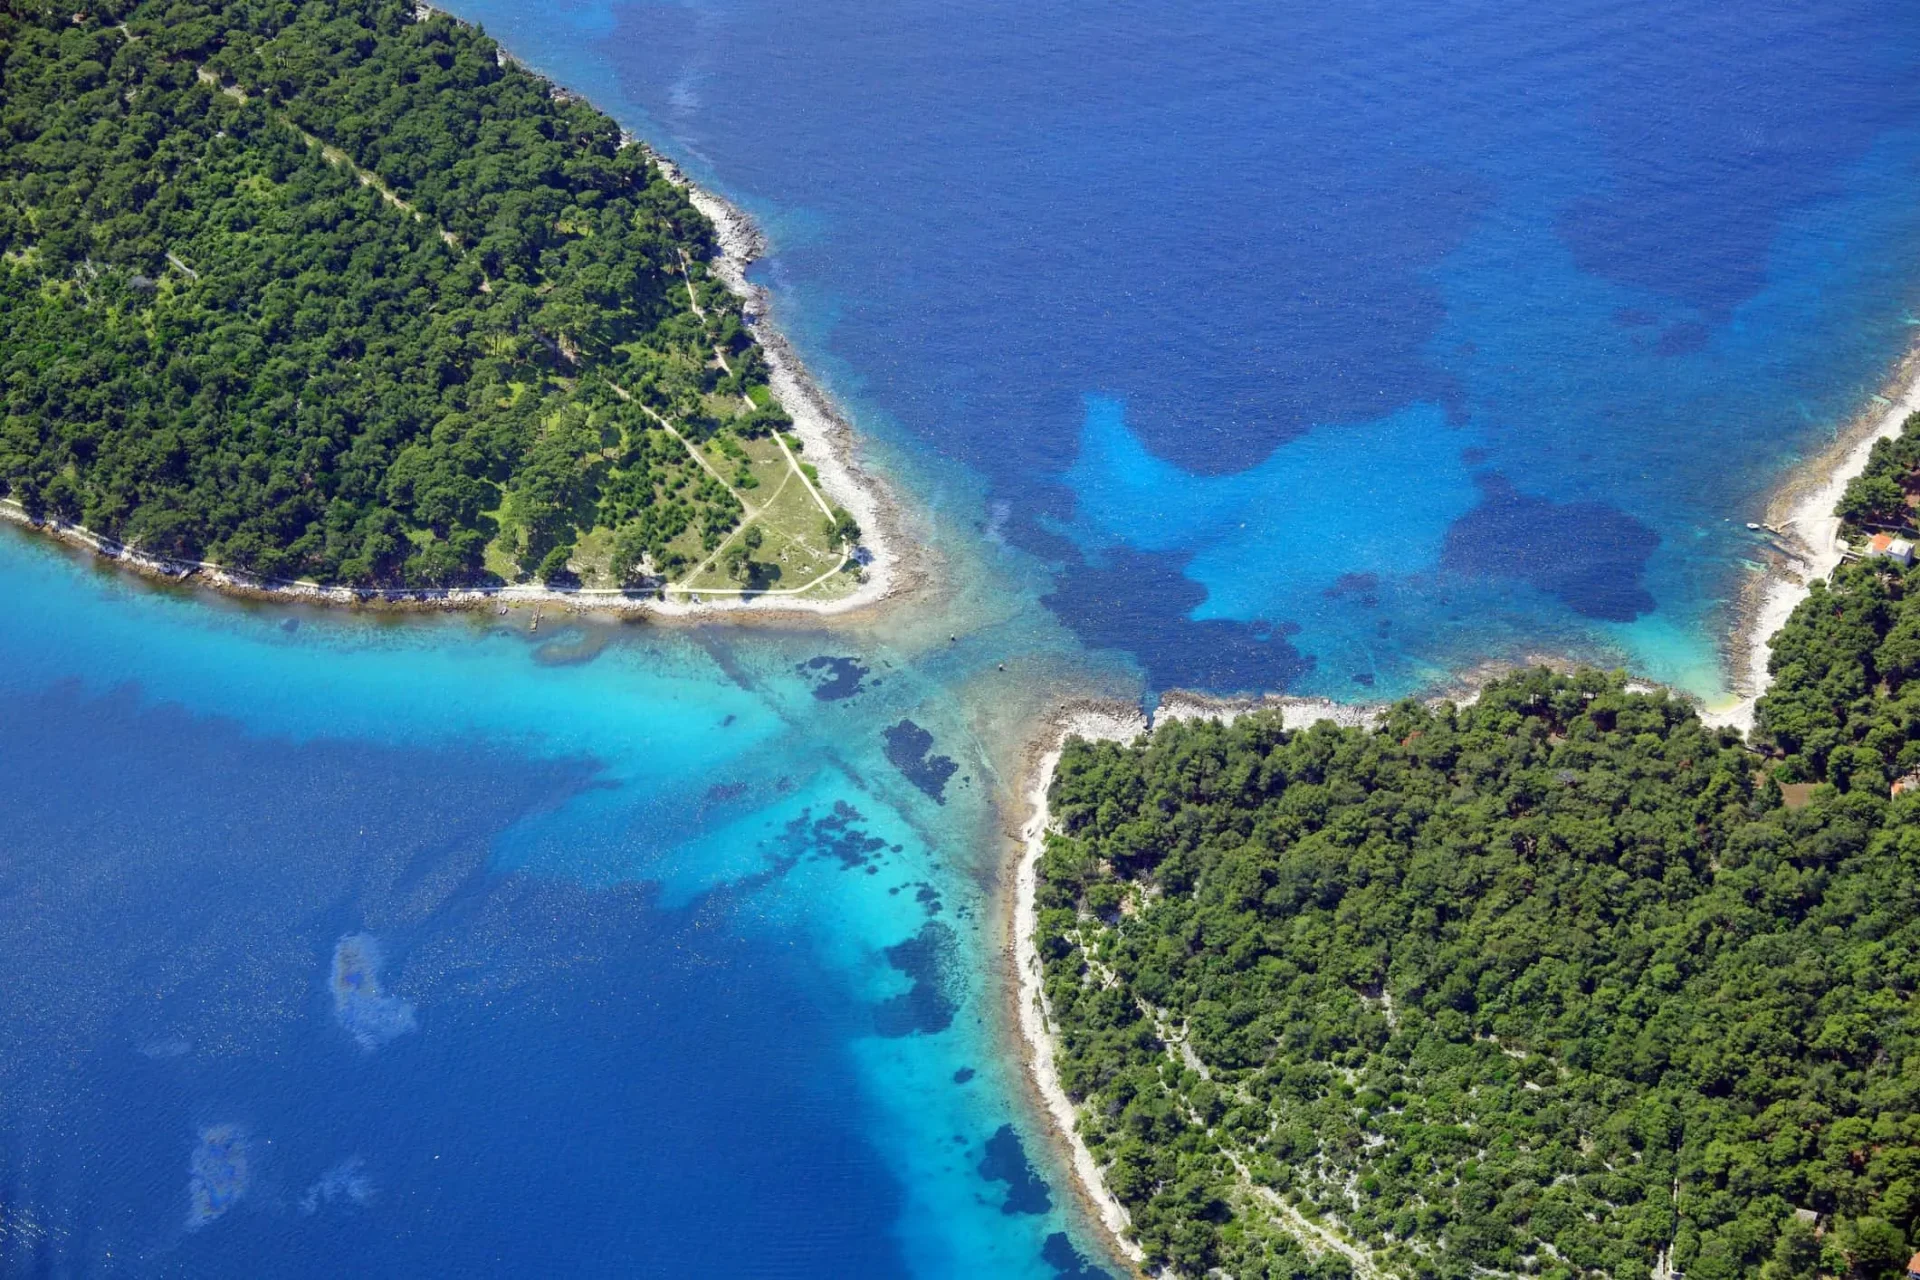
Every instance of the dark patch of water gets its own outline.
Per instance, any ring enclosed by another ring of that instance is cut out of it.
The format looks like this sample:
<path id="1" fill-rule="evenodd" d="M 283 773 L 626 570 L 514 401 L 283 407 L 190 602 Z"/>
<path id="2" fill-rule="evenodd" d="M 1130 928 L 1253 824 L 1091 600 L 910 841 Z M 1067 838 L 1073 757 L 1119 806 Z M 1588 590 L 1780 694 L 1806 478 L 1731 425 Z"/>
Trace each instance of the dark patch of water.
<path id="1" fill-rule="evenodd" d="M 977 1170 L 983 1180 L 1007 1183 L 1002 1212 L 1008 1214 L 1038 1214 L 1048 1212 L 1052 1206 L 1049 1186 L 1032 1167 L 1019 1136 L 1010 1124 L 1001 1126 L 987 1142 Z"/>
<path id="2" fill-rule="evenodd" d="M 811 681 L 813 697 L 822 701 L 839 701 L 853 697 L 862 691 L 864 678 L 870 673 L 870 669 L 853 658 L 821 655 L 797 664 L 797 670 Z"/>
<path id="3" fill-rule="evenodd" d="M 1206 598 L 1205 588 L 1182 573 L 1189 557 L 1176 552 L 1145 552 L 1118 548 L 1106 553 L 1104 566 L 1094 567 L 1082 560 L 1062 575 L 1055 591 L 1042 600 L 1091 647 L 1130 649 L 1146 669 L 1151 689 L 1192 688 L 1228 692 L 1285 690 L 1314 667 L 1313 659 L 1293 647 L 1285 637 L 1298 632 L 1295 624 L 1268 621 L 1194 620 L 1188 615 Z"/>
<path id="4" fill-rule="evenodd" d="M 1645 562 L 1659 544 L 1659 536 L 1642 522 L 1610 506 L 1595 502 L 1556 503 L 1549 499 L 1519 493 L 1505 477 L 1494 475 L 1479 478 L 1482 503 L 1448 528 L 1442 561 L 1447 569 L 1469 575 L 1518 579 L 1554 596 L 1585 617 L 1627 622 L 1656 606 L 1642 579 Z"/>
<path id="5" fill-rule="evenodd" d="M 1655 354 L 1664 357 L 1670 357 L 1693 354 L 1706 349 L 1712 332 L 1702 323 L 1687 321 L 1673 325 L 1663 332 L 1654 347 Z"/>
<path id="6" fill-rule="evenodd" d="M 1056 1232 L 1049 1235 L 1043 1245 L 1042 1260 L 1055 1269 L 1057 1280 L 1112 1280 L 1110 1273 L 1096 1266 L 1075 1248 L 1065 1232 Z"/>
<path id="7" fill-rule="evenodd" d="M 1775 235 L 1792 210 L 1836 194 L 1840 170 L 1859 159 L 1882 132 L 1910 124 L 1920 109 L 1920 78 L 1899 74 L 1887 46 L 1912 39 L 1912 15 L 1895 0 L 1843 0 L 1810 21 L 1808 12 L 1783 2 L 1734 7 L 1685 3 L 1663 7 L 1658 24 L 1611 21 L 1589 34 L 1583 58 L 1605 48 L 1605 73 L 1588 72 L 1586 118 L 1604 149 L 1607 183 L 1570 204 L 1559 219 L 1559 232 L 1582 267 L 1612 280 L 1685 301 L 1717 324 L 1765 286 Z"/>
<path id="8" fill-rule="evenodd" d="M 578 665 L 590 662 L 605 650 L 613 634 L 607 627 L 567 627 L 536 646 L 533 651 L 534 661 L 542 666 L 555 667 Z"/>
<path id="9" fill-rule="evenodd" d="M 701 808 L 702 812 L 713 806 L 726 804 L 739 799 L 748 793 L 749 787 L 746 782 L 716 782 L 707 788 L 702 797 Z"/>
<path id="10" fill-rule="evenodd" d="M 784 827 L 784 844 L 791 855 L 831 859 L 839 862 L 843 871 L 863 868 L 870 874 L 877 872 L 876 855 L 888 848 L 887 842 L 871 835 L 861 824 L 862 816 L 859 810 L 844 800 L 836 800 L 830 812 L 823 817 L 815 818 L 811 809 L 805 809 Z"/>
<path id="11" fill-rule="evenodd" d="M 876 1032 L 886 1037 L 939 1033 L 951 1025 L 957 1005 L 956 987 L 957 938 L 952 929 L 938 921 L 929 921 L 911 938 L 884 950 L 889 964 L 912 981 L 910 989 L 875 1006 L 873 1013 Z"/>
<path id="12" fill-rule="evenodd" d="M 886 757 L 910 782 L 937 802 L 945 804 L 945 785 L 959 767 L 949 756 L 930 754 L 934 741 L 932 734 L 909 719 L 903 719 L 884 731 Z"/>

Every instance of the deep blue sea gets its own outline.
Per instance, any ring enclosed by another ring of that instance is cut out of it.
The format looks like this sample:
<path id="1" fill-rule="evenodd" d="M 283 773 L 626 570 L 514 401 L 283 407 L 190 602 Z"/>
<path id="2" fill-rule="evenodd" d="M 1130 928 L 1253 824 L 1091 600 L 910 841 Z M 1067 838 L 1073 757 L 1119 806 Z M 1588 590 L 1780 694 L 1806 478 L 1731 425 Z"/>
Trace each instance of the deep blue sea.
<path id="1" fill-rule="evenodd" d="M 455 0 L 527 62 L 583 92 L 763 221 L 779 321 L 853 413 L 869 454 L 942 545 L 950 582 L 915 608 L 856 631 L 542 624 L 524 614 L 399 622 L 242 606 L 145 586 L 7 529 L 0 535 L 0 1267 L 58 1275 L 1087 1276 L 1114 1266 L 1075 1204 L 1009 1054 L 999 868 L 1021 733 L 1060 690 L 1142 697 L 1175 686 L 1377 697 L 1417 690 L 1483 658 L 1573 652 L 1718 695 L 1727 610 L 1758 550 L 1743 528 L 1784 471 L 1859 411 L 1915 337 L 1920 279 L 1920 10 L 1893 0 L 1347 4 L 678 2 Z"/>

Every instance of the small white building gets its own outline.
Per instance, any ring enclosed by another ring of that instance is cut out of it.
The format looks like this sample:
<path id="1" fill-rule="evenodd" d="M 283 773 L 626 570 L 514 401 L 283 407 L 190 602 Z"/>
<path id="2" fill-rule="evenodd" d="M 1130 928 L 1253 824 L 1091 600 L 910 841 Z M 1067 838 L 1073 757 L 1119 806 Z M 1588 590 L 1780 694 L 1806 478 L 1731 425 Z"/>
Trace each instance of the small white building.
<path id="1" fill-rule="evenodd" d="M 1872 536 L 1867 545 L 1865 553 L 1867 558 L 1887 558 L 1905 566 L 1911 566 L 1914 561 L 1914 544 L 1908 540 L 1896 538 L 1886 533 L 1879 533 Z"/>

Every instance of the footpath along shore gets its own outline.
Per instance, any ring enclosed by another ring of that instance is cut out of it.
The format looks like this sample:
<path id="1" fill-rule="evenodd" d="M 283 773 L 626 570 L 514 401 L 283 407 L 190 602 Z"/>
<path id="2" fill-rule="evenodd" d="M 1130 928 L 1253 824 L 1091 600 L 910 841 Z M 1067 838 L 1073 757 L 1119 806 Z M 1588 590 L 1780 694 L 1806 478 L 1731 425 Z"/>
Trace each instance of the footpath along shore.
<path id="1" fill-rule="evenodd" d="M 1129 742 L 1150 729 L 1149 721 L 1138 709 L 1123 703 L 1082 700 L 1059 707 L 1029 744 L 1019 779 L 1029 818 L 1022 828 L 1015 880 L 1012 929 L 1017 1021 L 1030 1078 L 1074 1173 L 1080 1199 L 1102 1223 L 1114 1247 L 1135 1265 L 1144 1262 L 1144 1252 L 1127 1236 L 1132 1223 L 1126 1209 L 1106 1185 L 1101 1170 L 1079 1132 L 1074 1105 L 1061 1084 L 1055 1059 L 1057 1046 L 1044 990 L 1044 973 L 1036 945 L 1038 867 L 1051 821 L 1046 798 L 1066 740 L 1075 736 L 1094 741 Z"/>
<path id="2" fill-rule="evenodd" d="M 903 568 L 902 511 L 878 478 L 860 466 L 857 456 L 858 439 L 846 415 L 820 385 L 772 317 L 772 298 L 767 289 L 747 279 L 747 269 L 768 251 L 767 239 L 749 216 L 729 202 L 692 182 L 675 163 L 647 146 L 648 153 L 668 181 L 684 188 L 691 203 L 713 224 L 718 252 L 709 265 L 713 273 L 739 299 L 767 363 L 769 387 L 793 423 L 792 432 L 804 442 L 806 459 L 817 469 L 821 489 L 853 515 L 862 528 L 864 545 L 875 557 L 867 571 L 877 585 L 877 595 L 886 595 L 885 579 Z"/>
<path id="3" fill-rule="evenodd" d="M 1133 704 L 1080 697 L 1058 706 L 1028 738 L 1015 789 L 1025 815 L 1012 853 L 1014 890 L 1009 927 L 1015 1019 L 1029 1081 L 1074 1176 L 1076 1197 L 1105 1230 L 1111 1246 L 1140 1271 L 1146 1255 L 1130 1237 L 1130 1214 L 1106 1184 L 1101 1168 L 1078 1130 L 1076 1108 L 1061 1082 L 1057 1064 L 1059 1048 L 1044 985 L 1044 968 L 1037 949 L 1038 869 L 1053 822 L 1047 799 L 1065 743 L 1071 738 L 1129 743 L 1165 723 L 1198 719 L 1233 720 L 1252 711 L 1276 711 L 1287 729 L 1302 729 L 1324 719 L 1345 727 L 1371 727 L 1387 709 L 1385 704 L 1343 704 L 1326 699 L 1283 696 L 1217 698 L 1185 691 L 1168 691 L 1150 718 Z M 1297 1224 L 1311 1250 L 1346 1255 L 1360 1276 L 1370 1275 L 1363 1252 L 1314 1223 L 1301 1219 Z M 1470 701 L 1478 684 L 1517 668 L 1503 662 L 1478 668 L 1437 698 Z"/>
<path id="4" fill-rule="evenodd" d="M 783 598 L 772 592 L 711 598 L 662 597 L 659 587 L 621 589 L 555 588 L 536 583 L 426 588 L 367 586 L 329 586 L 310 581 L 271 578 L 209 562 L 154 555 L 71 522 L 50 518 L 32 519 L 16 500 L 0 498 L 0 520 L 88 552 L 147 578 L 205 588 L 229 597 L 261 602 L 408 611 L 469 611 L 491 606 L 535 606 L 573 612 L 645 616 L 662 620 L 775 622 L 808 618 L 823 619 L 860 612 L 911 589 L 923 579 L 918 570 L 874 555 L 874 566 L 886 564 L 885 572 L 871 572 L 854 592 L 829 600 Z M 704 588 L 694 596 L 711 595 Z"/>
<path id="5" fill-rule="evenodd" d="M 1126 1209 L 1106 1185 L 1098 1164 L 1078 1131 L 1074 1105 L 1061 1084 L 1056 1063 L 1058 1049 L 1044 987 L 1044 972 L 1036 944 L 1038 868 L 1052 820 L 1046 799 L 1065 743 L 1072 736 L 1094 741 L 1130 742 L 1160 723 L 1197 718 L 1232 719 L 1253 710 L 1277 710 L 1288 728 L 1301 728 L 1323 719 L 1359 727 L 1373 723 L 1384 707 L 1344 705 L 1323 699 L 1284 697 L 1220 699 L 1184 692 L 1169 692 L 1150 721 L 1137 706 L 1115 701 L 1078 698 L 1055 709 L 1029 738 L 1015 788 L 1027 814 L 1019 832 L 1013 869 L 1014 893 L 1010 928 L 1016 1022 L 1031 1084 L 1074 1173 L 1078 1198 L 1104 1227 L 1115 1250 L 1137 1266 L 1145 1255 L 1128 1236 L 1131 1224 Z"/>

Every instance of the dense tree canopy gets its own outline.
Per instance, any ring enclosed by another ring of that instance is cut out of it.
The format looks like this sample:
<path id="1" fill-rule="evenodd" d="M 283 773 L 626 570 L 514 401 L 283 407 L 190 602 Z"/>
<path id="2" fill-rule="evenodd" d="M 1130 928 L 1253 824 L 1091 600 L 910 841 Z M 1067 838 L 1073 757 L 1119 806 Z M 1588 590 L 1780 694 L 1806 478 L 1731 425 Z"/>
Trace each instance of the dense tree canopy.
<path id="1" fill-rule="evenodd" d="M 0 23 L 0 494 L 155 552 L 329 582 L 428 585 L 563 573 L 575 539 L 598 526 L 613 531 L 625 572 L 666 571 L 716 546 L 738 523 L 740 507 L 645 410 L 671 417 L 690 436 L 781 426 L 779 411 L 715 412 L 761 390 L 765 369 L 733 299 L 710 279 L 711 226 L 610 119 L 514 66 L 481 31 L 395 0 L 106 0 L 91 6 L 8 5 Z"/>
<path id="2" fill-rule="evenodd" d="M 1880 530 L 1912 531 L 1914 527 L 1914 505 L 1920 492 L 1920 439 L 1920 415 L 1909 416 L 1898 435 L 1876 441 L 1864 470 L 1847 484 L 1836 511 L 1853 531 Z"/>
<path id="3" fill-rule="evenodd" d="M 1910 997 L 1920 978 L 1920 792 L 1889 797 L 1890 782 L 1920 760 L 1920 579 L 1883 562 L 1849 566 L 1801 606 L 1774 644 L 1774 689 L 1762 703 L 1757 751 L 1660 692 L 1632 692 L 1618 675 L 1525 673 L 1493 685 L 1471 707 L 1396 705 L 1379 728 L 1284 731 L 1272 715 L 1164 726 L 1134 745 L 1069 743 L 1050 793 L 1059 827 L 1042 860 L 1040 940 L 1067 1090 L 1085 1105 L 1084 1128 L 1151 1257 L 1194 1275 L 1216 1265 L 1238 1278 L 1346 1274 L 1337 1255 L 1311 1260 L 1282 1224 L 1282 1203 L 1359 1241 L 1391 1276 L 1646 1277 L 1661 1258 L 1693 1280 L 1898 1277 L 1920 1232 L 1920 1069 Z"/>

